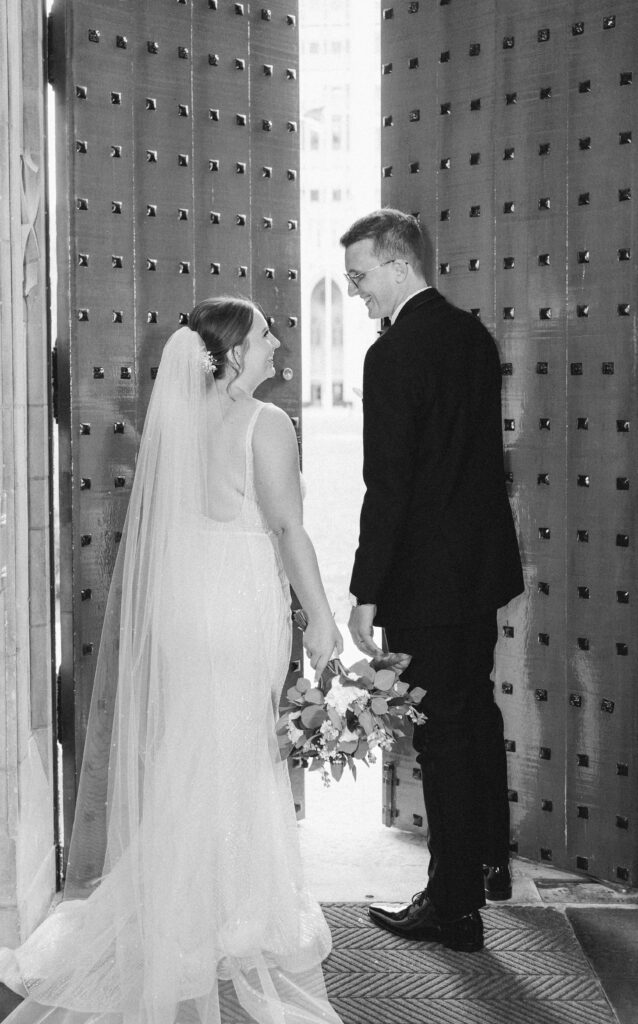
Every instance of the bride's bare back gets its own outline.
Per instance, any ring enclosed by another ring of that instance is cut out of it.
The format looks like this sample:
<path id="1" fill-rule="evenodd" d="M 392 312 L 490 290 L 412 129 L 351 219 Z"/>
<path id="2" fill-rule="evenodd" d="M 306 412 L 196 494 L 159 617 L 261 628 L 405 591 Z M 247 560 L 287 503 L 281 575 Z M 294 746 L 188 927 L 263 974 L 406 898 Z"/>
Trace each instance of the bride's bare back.
<path id="1" fill-rule="evenodd" d="M 223 522 L 231 521 L 240 515 L 246 488 L 246 442 L 249 424 L 257 406 L 261 404 L 237 388 L 227 387 L 227 382 L 212 380 L 208 395 L 207 452 L 207 478 L 210 482 L 206 499 L 207 514 L 213 519 Z"/>

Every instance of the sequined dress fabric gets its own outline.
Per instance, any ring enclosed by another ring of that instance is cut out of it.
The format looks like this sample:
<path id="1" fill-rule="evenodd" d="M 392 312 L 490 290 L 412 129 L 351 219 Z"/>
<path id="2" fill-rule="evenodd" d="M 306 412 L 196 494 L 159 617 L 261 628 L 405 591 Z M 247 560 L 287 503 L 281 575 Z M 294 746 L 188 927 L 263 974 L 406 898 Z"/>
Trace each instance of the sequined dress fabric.
<path id="1" fill-rule="evenodd" d="M 108 874 L 86 900 L 65 900 L 17 951 L 0 951 L 0 978 L 16 989 L 23 985 L 29 997 L 8 1018 L 10 1024 L 235 1024 L 248 1020 L 266 1024 L 340 1024 L 327 999 L 320 964 L 330 950 L 330 934 L 320 908 L 304 886 L 287 765 L 279 760 L 274 729 L 276 710 L 290 655 L 290 608 L 288 587 L 274 537 L 268 529 L 255 492 L 251 439 L 261 405 L 257 406 L 247 429 L 245 491 L 239 515 L 224 523 L 190 510 L 177 522 L 167 550 L 171 589 L 163 594 L 159 610 L 157 645 L 162 678 L 170 682 L 159 691 L 150 689 L 148 700 L 162 702 L 159 734 L 147 734 L 137 756 L 145 761 L 139 828 Z"/>

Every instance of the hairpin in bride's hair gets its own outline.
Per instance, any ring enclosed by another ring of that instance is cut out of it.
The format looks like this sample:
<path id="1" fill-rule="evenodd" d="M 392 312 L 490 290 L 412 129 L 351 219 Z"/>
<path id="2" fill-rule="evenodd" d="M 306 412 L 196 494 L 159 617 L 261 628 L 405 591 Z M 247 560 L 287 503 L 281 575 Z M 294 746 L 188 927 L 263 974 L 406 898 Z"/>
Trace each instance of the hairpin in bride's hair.
<path id="1" fill-rule="evenodd" d="M 202 359 L 202 366 L 206 374 L 215 374 L 217 367 L 217 363 L 213 355 L 210 351 L 206 350 L 202 354 L 201 361 Z"/>

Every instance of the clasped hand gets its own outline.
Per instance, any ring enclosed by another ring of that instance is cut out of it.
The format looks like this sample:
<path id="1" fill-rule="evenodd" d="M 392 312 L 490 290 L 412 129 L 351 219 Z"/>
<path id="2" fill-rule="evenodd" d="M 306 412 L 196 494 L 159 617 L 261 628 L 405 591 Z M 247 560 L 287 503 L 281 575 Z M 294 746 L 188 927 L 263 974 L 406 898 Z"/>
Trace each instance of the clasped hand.
<path id="1" fill-rule="evenodd" d="M 343 650 L 343 639 L 340 632 L 331 616 L 325 616 L 309 622 L 304 632 L 304 646 L 311 665 L 315 672 L 315 682 L 319 682 L 322 674 L 332 656 L 340 656 Z"/>
<path id="2" fill-rule="evenodd" d="M 378 647 L 373 638 L 374 620 L 376 613 L 376 604 L 364 604 L 353 607 L 349 618 L 348 627 L 355 644 L 360 651 L 372 657 L 383 655 L 382 649 Z"/>

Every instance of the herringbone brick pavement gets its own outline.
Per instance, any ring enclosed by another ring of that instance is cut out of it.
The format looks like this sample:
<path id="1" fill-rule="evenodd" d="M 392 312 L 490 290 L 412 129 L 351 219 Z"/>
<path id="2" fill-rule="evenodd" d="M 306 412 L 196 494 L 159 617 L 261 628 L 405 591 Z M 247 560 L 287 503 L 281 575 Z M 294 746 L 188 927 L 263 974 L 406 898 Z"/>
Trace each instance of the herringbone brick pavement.
<path id="1" fill-rule="evenodd" d="M 323 905 L 333 936 L 333 952 L 323 966 L 331 1002 L 346 1024 L 616 1024 L 616 1017 L 565 916 L 555 909 L 543 907 L 488 908 L 482 912 L 485 928 L 485 950 L 470 954 L 454 952 L 436 944 L 405 941 L 371 924 L 364 904 L 335 903 Z"/>

